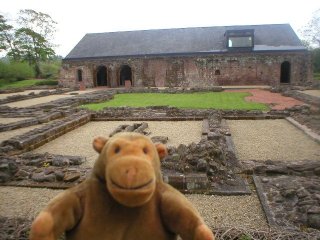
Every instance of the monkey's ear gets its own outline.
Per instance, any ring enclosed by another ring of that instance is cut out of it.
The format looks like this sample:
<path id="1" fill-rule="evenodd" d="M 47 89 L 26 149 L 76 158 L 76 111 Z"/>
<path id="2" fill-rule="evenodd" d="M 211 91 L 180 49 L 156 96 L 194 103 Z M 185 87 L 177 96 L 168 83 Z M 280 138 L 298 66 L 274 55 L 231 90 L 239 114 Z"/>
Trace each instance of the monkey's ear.
<path id="1" fill-rule="evenodd" d="M 93 147 L 96 152 L 101 153 L 102 150 L 105 144 L 107 143 L 108 139 L 107 139 L 103 137 L 99 136 L 100 137 L 96 137 L 93 141 Z"/>
<path id="2" fill-rule="evenodd" d="M 166 155 L 167 157 L 168 153 L 167 149 L 165 145 L 160 143 L 156 143 L 155 145 L 160 159 L 161 161 Z"/>

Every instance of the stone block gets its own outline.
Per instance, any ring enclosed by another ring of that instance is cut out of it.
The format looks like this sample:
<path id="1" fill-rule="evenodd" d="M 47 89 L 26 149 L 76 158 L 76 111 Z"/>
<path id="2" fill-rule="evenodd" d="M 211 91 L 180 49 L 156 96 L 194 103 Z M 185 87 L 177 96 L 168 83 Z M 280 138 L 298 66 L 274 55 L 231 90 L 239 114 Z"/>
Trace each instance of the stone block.
<path id="1" fill-rule="evenodd" d="M 219 133 L 213 132 L 210 132 L 206 135 L 208 135 L 208 140 L 218 140 L 223 136 Z"/>
<path id="2" fill-rule="evenodd" d="M 210 133 L 209 127 L 209 123 L 208 119 L 204 119 L 202 123 L 202 135 L 208 135 L 209 131 Z"/>
<path id="3" fill-rule="evenodd" d="M 81 174 L 80 172 L 76 171 L 74 172 L 67 172 L 64 176 L 63 181 L 68 182 L 73 182 L 80 178 Z"/>
<path id="4" fill-rule="evenodd" d="M 53 182 L 57 179 L 56 178 L 55 174 L 51 173 L 53 174 L 46 175 L 42 172 L 40 173 L 34 173 L 31 178 L 33 181 L 38 182 Z"/>
<path id="5" fill-rule="evenodd" d="M 166 175 L 163 177 L 165 182 L 169 184 L 175 188 L 179 190 L 185 190 L 186 187 L 185 182 L 185 178 L 184 174 L 169 174 L 171 175 Z"/>
<path id="6" fill-rule="evenodd" d="M 208 189 L 209 185 L 209 181 L 206 174 L 189 174 L 185 176 L 186 188 L 189 191 L 205 191 Z"/>

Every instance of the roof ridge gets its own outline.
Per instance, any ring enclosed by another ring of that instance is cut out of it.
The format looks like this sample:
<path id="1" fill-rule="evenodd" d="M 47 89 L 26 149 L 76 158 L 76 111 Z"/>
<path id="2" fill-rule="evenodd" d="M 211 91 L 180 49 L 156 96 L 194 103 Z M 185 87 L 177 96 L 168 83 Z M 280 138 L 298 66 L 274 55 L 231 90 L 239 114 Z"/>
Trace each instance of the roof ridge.
<path id="1" fill-rule="evenodd" d="M 86 34 L 86 35 L 103 34 L 121 33 L 136 32 L 156 31 L 175 30 L 182 30 L 189 29 L 187 30 L 194 29 L 199 29 L 204 28 L 202 29 L 215 28 L 222 28 L 241 27 L 255 27 L 266 26 L 285 25 L 291 25 L 288 23 L 275 23 L 273 24 L 262 24 L 244 25 L 234 25 L 208 26 L 190 27 L 172 28 L 167 28 L 151 29 L 147 29 L 129 30 L 125 30 L 106 32 L 87 33 Z"/>

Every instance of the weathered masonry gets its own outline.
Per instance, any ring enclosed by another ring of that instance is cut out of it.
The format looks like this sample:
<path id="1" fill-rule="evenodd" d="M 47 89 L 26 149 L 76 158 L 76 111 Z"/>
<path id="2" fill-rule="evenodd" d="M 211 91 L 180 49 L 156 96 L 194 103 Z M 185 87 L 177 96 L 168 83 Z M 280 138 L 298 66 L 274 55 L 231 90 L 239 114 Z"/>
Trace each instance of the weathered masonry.
<path id="1" fill-rule="evenodd" d="M 265 85 L 278 86 L 282 84 L 297 85 L 307 85 L 312 83 L 312 73 L 310 56 L 307 50 L 302 44 L 290 25 L 286 24 L 214 27 L 154 30 L 86 34 L 83 38 L 66 57 L 63 61 L 61 72 L 60 84 L 69 87 L 78 87 L 82 85 L 88 87 L 106 86 L 111 87 L 121 87 L 126 85 L 140 87 L 205 87 L 223 85 Z"/>

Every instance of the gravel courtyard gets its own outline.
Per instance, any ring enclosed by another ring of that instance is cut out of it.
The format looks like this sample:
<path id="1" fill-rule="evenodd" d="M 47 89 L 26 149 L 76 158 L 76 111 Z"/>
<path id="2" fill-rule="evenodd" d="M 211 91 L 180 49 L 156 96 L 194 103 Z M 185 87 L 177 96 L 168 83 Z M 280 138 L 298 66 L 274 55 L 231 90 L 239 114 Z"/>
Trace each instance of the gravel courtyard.
<path id="1" fill-rule="evenodd" d="M 103 122 L 91 122 L 66 134 L 35 150 L 36 153 L 43 153 L 47 152 L 56 154 L 75 155 L 86 157 L 87 161 L 83 166 L 92 167 L 97 155 L 92 146 L 93 139 L 97 136 L 107 136 L 117 127 L 122 124 L 126 124 L 141 123 L 141 121 L 107 121 Z M 170 138 L 167 145 L 176 146 L 180 144 L 189 144 L 193 142 L 197 143 L 201 140 L 202 121 L 146 121 L 150 127 L 147 130 L 151 131 L 151 136 L 166 136 Z"/>
<path id="2" fill-rule="evenodd" d="M 310 95 L 315 97 L 319 97 L 320 99 L 320 90 L 307 90 L 303 91 L 299 91 L 305 94 Z"/>
<path id="3" fill-rule="evenodd" d="M 192 194 L 194 195 L 186 195 L 186 196 L 198 210 L 207 224 L 211 227 L 233 227 L 255 229 L 266 229 L 268 226 L 258 199 L 256 195 L 246 196 L 213 196 Z M 1 198 L 0 205 L 0 216 L 5 217 L 18 217 L 32 219 L 39 213 L 39 211 L 47 205 L 48 201 L 62 191 L 60 190 L 55 190 L 31 188 L 11 187 L 0 187 L 0 194 Z"/>
<path id="4" fill-rule="evenodd" d="M 314 141 L 286 120 L 228 120 L 227 123 L 229 125 L 239 160 L 259 160 L 263 161 L 268 160 L 281 160 L 285 161 L 302 160 L 320 160 L 320 144 Z"/>

